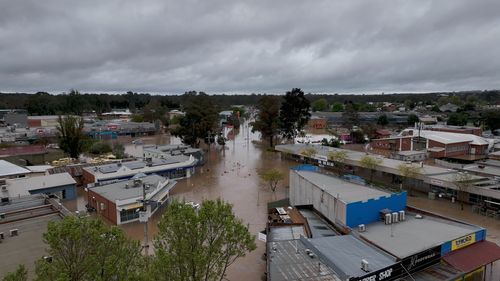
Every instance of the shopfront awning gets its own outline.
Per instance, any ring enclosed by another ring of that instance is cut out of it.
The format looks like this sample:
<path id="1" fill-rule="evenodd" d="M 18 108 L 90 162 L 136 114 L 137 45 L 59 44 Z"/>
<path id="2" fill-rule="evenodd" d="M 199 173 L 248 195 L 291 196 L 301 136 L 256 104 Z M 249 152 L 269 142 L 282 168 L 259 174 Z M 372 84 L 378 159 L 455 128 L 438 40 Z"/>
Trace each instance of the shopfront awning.
<path id="1" fill-rule="evenodd" d="M 121 211 L 122 210 L 128 210 L 133 209 L 142 208 L 143 204 L 141 203 L 132 203 L 132 204 L 121 206 L 117 209 Z"/>
<path id="2" fill-rule="evenodd" d="M 455 268 L 465 273 L 471 272 L 483 266 L 491 263 L 496 261 L 500 259 L 500 247 L 496 244 L 492 242 L 486 241 L 481 241 L 465 248 L 451 252 L 442 258 L 444 260 Z"/>

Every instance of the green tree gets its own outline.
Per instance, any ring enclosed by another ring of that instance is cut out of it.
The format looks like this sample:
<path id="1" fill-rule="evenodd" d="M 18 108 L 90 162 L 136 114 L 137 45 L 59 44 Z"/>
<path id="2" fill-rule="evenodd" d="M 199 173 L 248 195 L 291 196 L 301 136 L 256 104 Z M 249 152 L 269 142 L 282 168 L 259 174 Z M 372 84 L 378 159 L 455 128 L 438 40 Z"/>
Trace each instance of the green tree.
<path id="1" fill-rule="evenodd" d="M 345 164 L 348 156 L 346 151 L 340 150 L 336 150 L 334 151 L 330 151 L 328 154 L 328 160 L 334 162 L 334 163 L 338 170 L 338 173 L 341 174 L 344 172 L 345 168 Z"/>
<path id="2" fill-rule="evenodd" d="M 251 235 L 248 228 L 233 212 L 230 204 L 219 199 L 204 201 L 198 211 L 186 204 L 175 200 L 168 206 L 158 225 L 158 234 L 154 242 L 155 248 L 155 258 L 152 269 L 155 280 L 181 281 L 186 280 L 223 280 L 226 274 L 227 268 L 236 260 L 256 248 L 255 236 Z"/>
<path id="3" fill-rule="evenodd" d="M 414 125 L 414 124 L 419 122 L 419 117 L 415 114 L 409 114 L 407 118 L 407 124 L 410 125 Z"/>
<path id="4" fill-rule="evenodd" d="M 273 143 L 274 137 L 278 134 L 280 126 L 279 125 L 279 117 L 280 101 L 278 97 L 272 96 L 264 96 L 260 98 L 257 105 L 258 113 L 256 120 L 252 124 L 252 132 L 256 131 L 260 132 L 263 138 L 268 138 L 269 140 L 270 147 L 273 147 Z"/>
<path id="5" fill-rule="evenodd" d="M 457 173 L 456 173 L 452 180 L 457 189 L 458 200 L 461 202 L 461 209 L 463 212 L 464 208 L 464 203 L 468 201 L 468 195 L 470 190 L 473 185 L 472 180 L 472 175 L 466 172 L 459 172 Z"/>
<path id="6" fill-rule="evenodd" d="M 314 112 L 317 111 L 325 111 L 328 107 L 328 101 L 324 98 L 320 98 L 312 103 L 312 109 Z"/>
<path id="7" fill-rule="evenodd" d="M 398 165 L 399 174 L 403 177 L 402 182 L 402 186 L 405 181 L 409 181 L 409 179 L 414 179 L 418 177 L 421 173 L 421 168 L 422 167 L 411 164 L 402 164 Z M 407 185 L 406 187 L 409 192 L 409 195 L 412 196 L 413 190 L 411 186 Z"/>
<path id="8" fill-rule="evenodd" d="M 274 194 L 276 190 L 278 183 L 284 179 L 284 174 L 279 170 L 275 168 L 271 168 L 273 169 L 267 170 L 260 175 L 262 180 L 268 184 L 270 189 L 273 193 Z"/>
<path id="9" fill-rule="evenodd" d="M 87 149 L 90 143 L 88 138 L 83 131 L 84 125 L 83 118 L 74 116 L 64 116 L 66 117 L 59 116 L 58 124 L 57 128 L 59 140 L 59 145 L 62 150 L 70 155 L 70 157 L 78 159 L 79 155 Z"/>
<path id="10" fill-rule="evenodd" d="M 331 112 L 340 112 L 344 110 L 344 106 L 343 104 L 339 102 L 335 102 L 332 106 L 331 110 L 333 111 Z"/>
<path id="11" fill-rule="evenodd" d="M 125 146 L 124 148 L 123 144 L 117 142 L 113 144 L 112 152 L 118 159 L 122 159 L 128 156 L 126 154 L 125 151 Z"/>
<path id="12" fill-rule="evenodd" d="M 144 261 L 141 254 L 141 248 L 138 241 L 130 240 L 119 227 L 109 227 L 100 220 L 73 216 L 69 216 L 60 221 L 50 222 L 47 231 L 43 236 L 44 241 L 48 246 L 48 254 L 52 259 L 51 261 L 41 260 L 37 261 L 36 268 L 37 281 L 51 281 L 55 280 L 80 281 L 136 280 L 142 278 L 143 274 Z"/>
<path id="13" fill-rule="evenodd" d="M 204 140 L 208 138 L 210 134 L 214 134 L 218 128 L 218 111 L 210 96 L 202 92 L 198 93 L 190 93 L 186 94 L 186 104 L 184 109 L 185 115 L 179 119 L 179 126 L 172 130 L 173 135 L 182 139 L 183 143 L 198 147 L 201 140 Z"/>
<path id="14" fill-rule="evenodd" d="M 6 274 L 2 279 L 2 281 L 27 281 L 28 279 L 28 273 L 24 265 L 19 265 L 16 271 Z"/>
<path id="15" fill-rule="evenodd" d="M 489 129 L 493 131 L 500 128 L 500 110 L 489 110 L 482 113 L 482 118 L 484 123 L 487 127 Z"/>
<path id="16" fill-rule="evenodd" d="M 377 120 L 377 124 L 379 125 L 384 126 L 388 125 L 389 121 L 387 115 L 385 114 L 383 114 L 379 116 Z"/>
<path id="17" fill-rule="evenodd" d="M 98 155 L 112 152 L 112 148 L 110 144 L 106 142 L 102 141 L 98 141 L 98 142 L 93 143 L 89 150 L 90 153 L 96 155 Z"/>
<path id="18" fill-rule="evenodd" d="M 293 139 L 303 128 L 307 123 L 310 117 L 309 108 L 310 110 L 310 105 L 309 101 L 305 98 L 304 93 L 300 88 L 295 88 L 287 92 L 281 105 L 279 119 L 280 117 L 280 127 L 282 136 L 288 139 Z"/>
<path id="19" fill-rule="evenodd" d="M 384 160 L 368 155 L 364 155 L 360 160 L 360 165 L 365 168 L 370 170 L 370 182 L 373 182 L 373 177 L 374 173 L 377 168 L 383 161 Z"/>
<path id="20" fill-rule="evenodd" d="M 447 122 L 447 125 L 462 126 L 466 125 L 468 121 L 468 117 L 465 113 L 461 112 L 460 113 L 456 112 L 458 113 L 453 113 L 449 114 Z"/>
<path id="21" fill-rule="evenodd" d="M 359 124 L 359 114 L 357 110 L 352 102 L 347 102 L 345 105 L 344 110 L 342 113 L 342 118 L 344 126 L 351 128 L 354 126 L 358 126 Z"/>
<path id="22" fill-rule="evenodd" d="M 313 147 L 308 147 L 310 148 L 306 148 L 301 151 L 300 154 L 301 155 L 305 157 L 306 163 L 308 163 L 310 158 L 311 160 L 315 154 L 316 155 L 317 154 L 317 150 Z"/>

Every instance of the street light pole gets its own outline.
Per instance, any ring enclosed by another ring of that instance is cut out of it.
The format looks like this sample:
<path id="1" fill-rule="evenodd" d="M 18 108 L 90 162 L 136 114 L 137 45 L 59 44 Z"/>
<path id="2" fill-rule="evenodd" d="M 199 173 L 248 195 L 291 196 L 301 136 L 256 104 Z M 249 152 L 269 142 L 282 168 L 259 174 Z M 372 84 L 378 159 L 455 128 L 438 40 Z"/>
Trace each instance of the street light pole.
<path id="1" fill-rule="evenodd" d="M 142 209 L 142 215 L 145 216 L 145 220 L 143 217 L 144 225 L 144 247 L 145 255 L 148 256 L 148 250 L 149 246 L 148 241 L 148 218 L 149 220 L 147 209 L 147 205 L 150 203 L 146 201 L 146 185 L 147 184 L 143 183 L 143 197 L 142 204 L 143 202 Z"/>

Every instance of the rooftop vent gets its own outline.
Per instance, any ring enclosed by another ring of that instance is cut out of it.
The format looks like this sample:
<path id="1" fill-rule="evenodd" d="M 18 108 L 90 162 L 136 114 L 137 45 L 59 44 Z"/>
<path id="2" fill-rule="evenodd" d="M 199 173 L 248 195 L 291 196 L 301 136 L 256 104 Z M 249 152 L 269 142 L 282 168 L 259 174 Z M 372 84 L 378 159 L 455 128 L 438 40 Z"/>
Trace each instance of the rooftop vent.
<path id="1" fill-rule="evenodd" d="M 358 225 L 358 231 L 361 232 L 365 232 L 366 230 L 366 225 L 365 224 L 362 224 Z"/>
<path id="2" fill-rule="evenodd" d="M 366 272 L 369 272 L 370 271 L 370 267 L 368 261 L 364 259 L 362 259 L 361 262 L 361 269 Z"/>
<path id="3" fill-rule="evenodd" d="M 134 187 L 138 187 L 142 185 L 142 180 L 140 179 L 134 179 L 134 182 L 133 180 Z"/>

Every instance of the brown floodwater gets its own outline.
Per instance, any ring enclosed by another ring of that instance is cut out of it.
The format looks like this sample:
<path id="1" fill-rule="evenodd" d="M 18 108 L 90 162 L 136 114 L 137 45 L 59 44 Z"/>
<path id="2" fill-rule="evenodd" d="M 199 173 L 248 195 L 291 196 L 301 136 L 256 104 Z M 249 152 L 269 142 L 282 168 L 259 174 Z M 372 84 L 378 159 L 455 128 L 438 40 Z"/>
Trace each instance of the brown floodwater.
<path id="1" fill-rule="evenodd" d="M 255 235 L 260 231 L 265 229 L 267 218 L 267 203 L 279 199 L 285 198 L 288 184 L 288 169 L 298 163 L 282 159 L 278 153 L 269 152 L 258 143 L 259 134 L 251 132 L 247 122 L 243 124 L 239 130 L 230 134 L 227 142 L 224 148 L 218 145 L 213 145 L 207 149 L 206 157 L 207 161 L 204 166 L 197 168 L 195 173 L 191 178 L 179 180 L 176 186 L 172 192 L 172 196 L 182 200 L 200 202 L 206 199 L 222 198 L 233 205 L 234 212 L 244 223 L 249 225 L 250 232 Z M 228 270 L 227 280 L 260 280 L 265 270 L 265 260 L 263 256 L 265 249 L 265 243 L 256 239 L 257 249 L 236 261 Z M 258 173 L 270 168 L 276 168 L 282 170 L 286 176 L 274 196 L 265 185 L 260 179 Z M 131 237 L 142 240 L 144 236 L 144 228 L 142 223 L 132 223 L 121 226 Z M 170 143 L 174 144 L 181 142 L 176 138 L 163 135 L 159 137 L 142 138 L 145 143 L 165 144 Z M 156 234 L 158 221 L 163 210 L 159 210 L 151 219 L 149 225 L 150 238 Z M 142 145 L 126 145 L 126 152 L 136 156 L 142 156 Z"/>
<path id="2" fill-rule="evenodd" d="M 215 144 L 205 150 L 207 161 L 204 166 L 197 168 L 195 173 L 191 178 L 179 180 L 172 193 L 173 196 L 182 200 L 200 202 L 206 199 L 222 198 L 233 205 L 234 212 L 244 223 L 249 225 L 250 232 L 255 235 L 265 228 L 267 217 L 267 203 L 287 197 L 288 173 L 289 168 L 299 163 L 281 158 L 280 154 L 267 151 L 259 143 L 259 134 L 251 132 L 248 123 L 244 123 L 239 130 L 232 135 L 224 148 Z M 469 211 L 460 211 L 457 204 L 444 204 L 440 201 L 430 200 L 424 197 L 413 198 L 409 199 L 409 204 L 451 217 L 471 222 L 484 227 L 488 229 L 487 239 L 500 244 L 500 222 L 490 218 L 482 217 Z M 236 261 L 228 270 L 227 280 L 259 280 L 264 276 L 266 262 L 263 256 L 266 244 L 256 239 L 257 249 Z M 258 172 L 275 167 L 285 173 L 285 178 L 278 188 L 275 196 L 270 192 L 268 187 L 260 180 Z M 180 139 L 163 134 L 149 137 L 141 137 L 145 144 L 180 144 Z M 144 225 L 137 222 L 121 226 L 130 237 L 143 241 L 144 237 Z M 142 158 L 142 145 L 131 145 L 132 138 L 121 138 L 119 141 L 125 144 L 126 153 Z M 156 225 L 162 214 L 161 208 L 151 217 L 149 225 L 149 240 L 153 239 L 157 231 Z M 84 190 L 78 190 L 79 198 L 76 206 L 80 210 L 84 209 L 85 201 L 85 194 Z M 500 271 L 500 262 L 496 262 L 495 267 L 496 271 L 492 280 L 496 280 Z"/>

